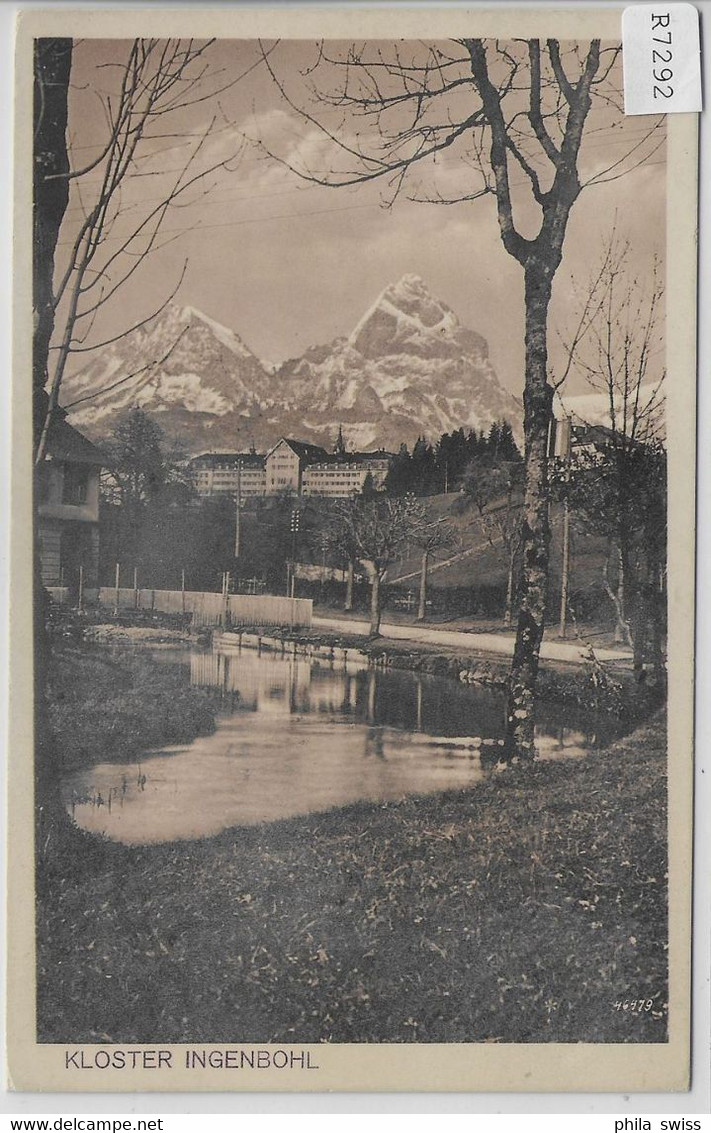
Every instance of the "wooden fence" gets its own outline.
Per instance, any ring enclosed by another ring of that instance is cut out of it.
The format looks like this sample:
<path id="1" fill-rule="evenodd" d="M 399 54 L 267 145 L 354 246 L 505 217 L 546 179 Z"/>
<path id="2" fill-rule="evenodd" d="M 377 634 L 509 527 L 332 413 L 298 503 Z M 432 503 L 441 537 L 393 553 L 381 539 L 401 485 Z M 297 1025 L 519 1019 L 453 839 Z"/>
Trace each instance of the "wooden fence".
<path id="1" fill-rule="evenodd" d="M 123 610 L 133 609 L 150 610 L 176 614 L 192 614 L 192 624 L 196 626 L 220 626 L 224 627 L 244 625 L 277 627 L 282 626 L 309 628 L 312 621 L 312 600 L 265 595 L 231 594 L 227 596 L 219 593 L 175 590 L 176 591 L 144 589 L 101 587 L 98 592 L 98 601 L 100 605 Z"/>

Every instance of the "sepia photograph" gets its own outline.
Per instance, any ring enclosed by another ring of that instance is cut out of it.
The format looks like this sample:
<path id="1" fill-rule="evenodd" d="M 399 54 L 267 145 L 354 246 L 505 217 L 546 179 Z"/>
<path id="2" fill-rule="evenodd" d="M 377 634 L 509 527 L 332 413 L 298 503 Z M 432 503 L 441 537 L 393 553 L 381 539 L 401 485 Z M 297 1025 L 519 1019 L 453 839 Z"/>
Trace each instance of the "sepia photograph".
<path id="1" fill-rule="evenodd" d="M 683 1089 L 688 1078 L 688 979 L 692 730 L 695 136 L 689 115 L 625 114 L 619 13 L 429 13 L 311 13 L 306 23 L 262 11 L 207 18 L 106 13 L 32 13 L 18 41 L 19 259 L 15 420 L 15 552 L 16 619 L 14 733 L 26 753 L 16 770 L 10 889 L 22 903 L 11 943 L 11 1075 L 30 1089 L 189 1089 L 403 1089 L 529 1089 L 562 1075 L 559 1088 Z"/>

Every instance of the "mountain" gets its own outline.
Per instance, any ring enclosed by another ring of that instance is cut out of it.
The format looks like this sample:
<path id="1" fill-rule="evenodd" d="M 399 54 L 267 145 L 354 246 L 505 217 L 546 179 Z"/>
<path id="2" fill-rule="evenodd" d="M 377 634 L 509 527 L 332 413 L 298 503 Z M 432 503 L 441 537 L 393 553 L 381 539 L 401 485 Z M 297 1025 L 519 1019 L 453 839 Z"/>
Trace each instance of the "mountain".
<path id="1" fill-rule="evenodd" d="M 463 325 L 448 306 L 432 296 L 419 276 L 407 275 L 384 290 L 348 336 L 309 349 L 270 372 L 235 333 L 191 307 L 170 306 L 146 328 L 135 331 L 104 350 L 64 384 L 64 403 L 89 394 L 97 395 L 71 412 L 71 422 L 97 440 L 108 431 L 121 413 L 136 403 L 155 416 L 166 432 L 179 436 L 192 451 L 241 448 L 251 442 L 263 450 L 284 434 L 331 446 L 341 423 L 349 445 L 358 448 L 394 448 L 423 434 L 432 439 L 462 426 L 487 429 L 492 422 L 505 416 L 520 433 L 521 405 L 501 387 L 489 359 L 486 339 Z"/>
<path id="2" fill-rule="evenodd" d="M 178 435 L 190 449 L 220 446 L 229 437 L 232 444 L 242 422 L 256 414 L 270 401 L 271 376 L 238 335 L 190 306 L 169 305 L 155 320 L 98 352 L 89 364 L 64 381 L 63 398 L 65 405 L 91 394 L 91 398 L 70 411 L 70 422 L 97 439 L 106 434 L 121 414 L 136 404 L 155 417 L 167 433 Z"/>
<path id="3" fill-rule="evenodd" d="M 432 297 L 424 282 L 417 276 L 405 274 L 399 282 L 386 288 L 348 336 L 306 351 L 302 357 L 285 362 L 277 372 L 277 381 L 289 406 L 309 406 L 303 413 L 304 422 L 313 433 L 332 437 L 341 422 L 350 443 L 360 447 L 395 447 L 403 440 L 412 443 L 420 433 L 434 439 L 443 432 L 463 427 L 487 428 L 493 421 L 506 416 L 516 429 L 522 413 L 519 404 L 501 387 L 489 359 L 486 339 L 461 324 L 456 315 L 445 303 Z"/>

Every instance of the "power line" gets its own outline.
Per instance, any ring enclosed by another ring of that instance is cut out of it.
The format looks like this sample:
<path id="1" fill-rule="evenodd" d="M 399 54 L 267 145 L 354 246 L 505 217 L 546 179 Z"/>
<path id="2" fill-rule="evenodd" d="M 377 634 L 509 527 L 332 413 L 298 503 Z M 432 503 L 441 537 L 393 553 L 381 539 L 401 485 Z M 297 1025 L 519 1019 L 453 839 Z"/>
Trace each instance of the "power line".
<path id="1" fill-rule="evenodd" d="M 282 220 L 308 218 L 321 215 L 376 208 L 380 210 L 382 206 L 377 201 L 365 204 L 343 206 L 330 209 L 322 209 L 296 213 L 278 214 L 272 216 L 244 218 L 236 220 L 203 224 L 199 222 L 192 226 L 170 229 L 160 229 L 160 235 L 175 235 L 206 231 L 210 229 L 233 227 L 255 224 L 263 224 Z M 666 165 L 666 159 L 647 161 L 639 164 L 636 168 L 647 168 L 653 166 Z M 126 240 L 126 234 L 104 237 L 105 241 L 118 240 Z M 523 187 L 529 185 L 526 180 L 511 183 L 511 188 Z M 57 246 L 66 246 L 73 244 L 73 240 L 59 241 Z M 437 204 L 439 202 L 420 202 L 408 200 L 408 203 L 432 203 Z M 595 184 L 605 184 L 604 180 Z M 463 200 L 455 203 L 467 203 Z"/>
<path id="2" fill-rule="evenodd" d="M 331 209 L 325 209 L 263 217 L 247 218 L 239 220 L 206 224 L 199 223 L 186 228 L 166 229 L 160 228 L 160 235 L 181 234 L 192 232 L 200 232 L 208 229 L 230 227 L 252 224 L 267 223 L 278 220 L 303 218 L 327 214 L 381 207 L 379 203 L 373 202 L 366 204 L 344 206 Z M 126 234 L 104 237 L 105 241 L 118 239 L 127 240 Z M 57 246 L 66 246 L 74 243 L 70 241 L 60 241 Z"/>

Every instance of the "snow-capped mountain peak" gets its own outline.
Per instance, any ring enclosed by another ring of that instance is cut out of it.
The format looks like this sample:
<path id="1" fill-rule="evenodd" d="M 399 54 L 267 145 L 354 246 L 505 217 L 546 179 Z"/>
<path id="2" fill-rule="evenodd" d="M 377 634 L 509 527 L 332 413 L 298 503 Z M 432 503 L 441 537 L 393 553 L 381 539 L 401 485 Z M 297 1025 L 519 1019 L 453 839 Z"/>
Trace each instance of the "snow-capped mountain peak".
<path id="1" fill-rule="evenodd" d="M 189 438 L 196 430 L 214 426 L 218 418 L 229 419 L 235 414 L 249 413 L 267 393 L 268 377 L 260 362 L 237 334 L 193 307 L 170 304 L 151 323 L 130 333 L 95 356 L 86 366 L 64 381 L 64 400 L 68 402 L 91 395 L 72 416 L 73 423 L 97 435 L 111 428 L 116 417 L 135 404 L 155 415 L 164 427 L 176 427 Z"/>
<path id="2" fill-rule="evenodd" d="M 188 327 L 192 321 L 204 324 L 212 333 L 227 349 L 245 357 L 252 356 L 249 350 L 236 332 L 230 329 L 194 307 L 187 305 L 177 309 L 178 316 Z"/>
<path id="3" fill-rule="evenodd" d="M 456 314 L 442 301 L 434 298 L 423 280 L 418 275 L 406 274 L 396 283 L 385 288 L 360 320 L 349 337 L 349 343 L 365 357 L 375 357 L 383 353 L 394 354 L 409 352 L 426 357 L 438 357 L 444 352 L 451 356 L 459 351 L 470 352 L 474 349 L 485 357 L 487 352 L 486 342 L 480 337 L 462 327 Z"/>
<path id="4" fill-rule="evenodd" d="M 139 405 L 192 448 L 233 448 L 250 443 L 265 448 L 284 434 L 331 446 L 341 423 L 352 446 L 395 448 L 423 433 L 433 439 L 458 427 L 487 429 L 492 421 L 506 417 L 520 433 L 520 406 L 500 385 L 489 359 L 486 339 L 462 324 L 452 308 L 433 296 L 421 277 L 409 273 L 383 289 L 349 335 L 309 349 L 271 371 L 250 350 L 237 333 L 191 305 L 170 304 L 157 318 L 99 353 L 64 384 L 65 402 L 91 394 L 72 416 L 72 422 L 99 440 L 131 405 Z"/>

